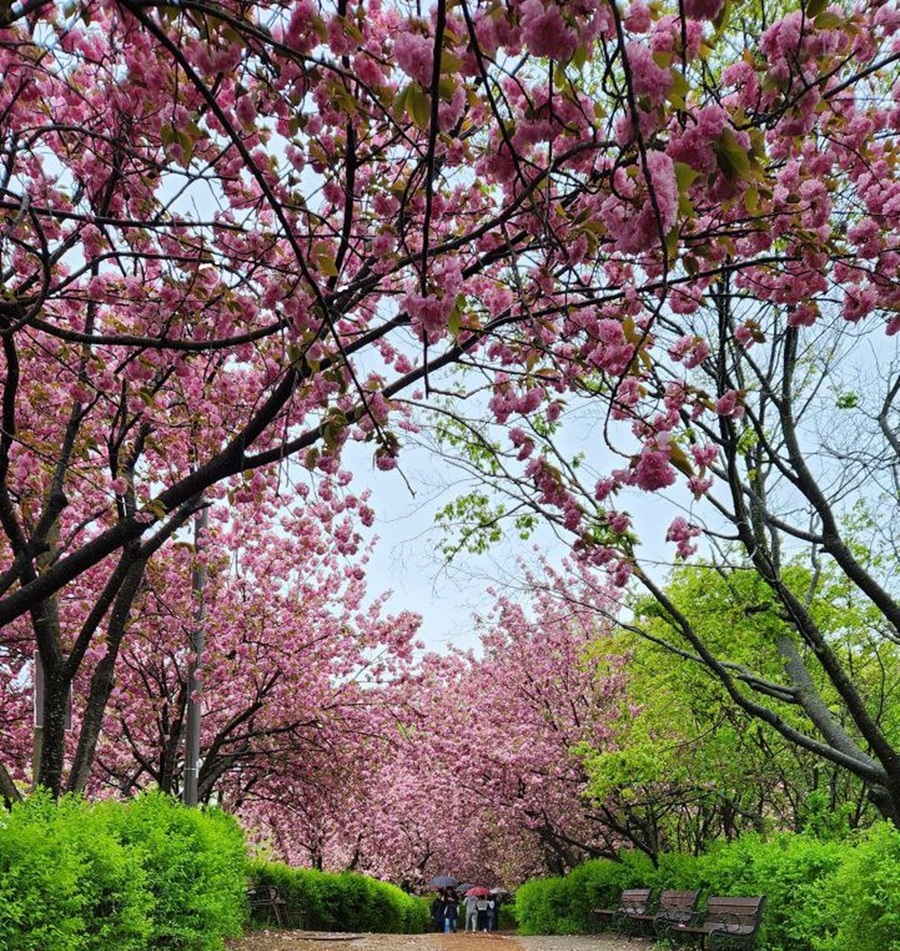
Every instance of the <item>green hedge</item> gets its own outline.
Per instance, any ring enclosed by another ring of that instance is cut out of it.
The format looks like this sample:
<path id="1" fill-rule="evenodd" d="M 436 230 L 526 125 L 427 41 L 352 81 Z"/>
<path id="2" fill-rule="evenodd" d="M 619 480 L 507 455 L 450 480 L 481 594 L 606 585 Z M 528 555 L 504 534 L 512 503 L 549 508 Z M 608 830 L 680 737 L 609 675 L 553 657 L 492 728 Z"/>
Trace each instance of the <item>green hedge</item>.
<path id="1" fill-rule="evenodd" d="M 593 929 L 592 909 L 600 907 L 615 907 L 619 895 L 624 888 L 645 886 L 653 873 L 653 867 L 647 857 L 637 853 L 623 853 L 621 861 L 595 860 L 583 864 L 564 877 L 539 879 L 524 883 L 515 893 L 515 913 L 519 932 L 524 935 L 585 933 Z"/>
<path id="2" fill-rule="evenodd" d="M 288 919 L 307 929 L 347 932 L 420 933 L 431 929 L 427 900 L 409 895 L 395 886 L 355 873 L 328 873 L 311 869 L 295 868 L 276 862 L 255 861 L 250 864 L 249 877 L 255 885 L 274 885 L 286 902 Z"/>
<path id="3" fill-rule="evenodd" d="M 700 857 L 678 855 L 662 856 L 656 869 L 642 856 L 623 854 L 620 861 L 602 860 L 587 862 L 565 877 L 535 880 L 519 887 L 514 908 L 522 934 L 560 934 L 592 931 L 595 924 L 590 910 L 597 907 L 615 907 L 622 888 L 650 886 L 656 895 L 664 888 L 699 888 L 702 902 L 710 895 L 767 895 L 767 903 L 758 949 L 766 951 L 900 951 L 900 831 L 890 824 L 880 824 L 858 838 L 842 842 L 805 835 L 780 835 L 766 841 L 751 835 L 716 847 Z"/>
<path id="4" fill-rule="evenodd" d="M 239 935 L 247 915 L 245 892 L 246 851 L 242 832 L 234 820 L 220 812 L 189 809 L 161 794 L 148 794 L 126 803 L 110 801 L 90 804 L 69 796 L 57 802 L 41 793 L 7 811 L 0 811 L 0 946 L 9 951 L 191 951 L 220 951 L 226 936 Z"/>

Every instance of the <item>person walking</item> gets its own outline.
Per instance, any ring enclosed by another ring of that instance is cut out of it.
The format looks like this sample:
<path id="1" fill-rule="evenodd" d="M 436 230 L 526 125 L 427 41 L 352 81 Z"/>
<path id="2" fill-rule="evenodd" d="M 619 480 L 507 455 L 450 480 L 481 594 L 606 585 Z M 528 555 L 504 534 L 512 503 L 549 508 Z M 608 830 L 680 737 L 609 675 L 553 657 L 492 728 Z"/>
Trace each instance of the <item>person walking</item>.
<path id="1" fill-rule="evenodd" d="M 429 910 L 431 914 L 435 932 L 441 932 L 444 930 L 444 921 L 445 915 L 443 896 L 439 893 L 435 897 L 431 903 Z"/>
<path id="2" fill-rule="evenodd" d="M 448 895 L 444 902 L 444 933 L 457 932 L 458 916 L 458 906 L 457 901 L 454 896 Z"/>
<path id="3" fill-rule="evenodd" d="M 486 930 L 491 931 L 495 931 L 497 928 L 497 899 L 493 894 L 487 897 L 487 926 Z"/>
<path id="4" fill-rule="evenodd" d="M 476 903 L 477 915 L 477 927 L 479 931 L 487 931 L 487 911 L 488 903 L 486 898 L 482 896 L 479 896 Z"/>
<path id="5" fill-rule="evenodd" d="M 465 930 L 474 932 L 477 931 L 477 906 L 478 898 L 474 895 L 467 895 L 464 900 L 465 914 Z"/>

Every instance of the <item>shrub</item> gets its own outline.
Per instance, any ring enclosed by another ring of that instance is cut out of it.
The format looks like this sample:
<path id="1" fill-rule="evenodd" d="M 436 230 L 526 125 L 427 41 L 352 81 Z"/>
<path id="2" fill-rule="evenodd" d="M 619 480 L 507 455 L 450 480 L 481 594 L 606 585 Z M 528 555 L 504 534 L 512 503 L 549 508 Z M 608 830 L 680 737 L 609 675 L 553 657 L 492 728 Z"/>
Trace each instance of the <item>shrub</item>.
<path id="1" fill-rule="evenodd" d="M 79 951 L 86 946 L 84 935 L 85 900 L 79 886 L 85 867 L 85 859 L 59 838 L 58 829 L 51 826 L 53 814 L 41 803 L 16 804 L 6 819 L 0 834 L 0 946 L 18 951 Z M 46 816 L 47 822 L 35 821 L 39 811 Z"/>
<path id="2" fill-rule="evenodd" d="M 808 835 L 782 834 L 765 843 L 756 836 L 746 836 L 725 847 L 714 850 L 703 860 L 710 891 L 720 894 L 766 894 L 767 903 L 759 945 L 785 951 L 811 951 L 815 939 L 829 925 L 822 909 L 822 885 L 830 878 L 848 853 L 848 846 L 835 841 L 823 841 Z"/>
<path id="3" fill-rule="evenodd" d="M 852 928 L 848 923 L 840 934 L 848 936 L 829 945 L 820 941 L 835 930 L 839 900 L 830 908 L 823 901 L 823 894 L 839 869 L 855 851 L 859 854 L 854 861 L 861 861 L 862 850 L 832 840 L 822 841 L 811 836 L 784 834 L 766 842 L 753 835 L 719 845 L 703 856 L 663 855 L 655 869 L 642 854 L 623 853 L 619 862 L 603 861 L 587 862 L 563 878 L 547 878 L 526 883 L 517 891 L 516 910 L 522 934 L 559 933 L 593 930 L 592 907 L 615 907 L 622 889 L 629 887 L 652 887 L 657 898 L 661 889 L 699 889 L 703 900 L 710 895 L 767 895 L 768 902 L 757 947 L 763 951 L 872 951 L 898 947 L 880 939 L 890 933 L 888 922 L 894 919 L 888 911 L 883 914 L 884 927 L 868 946 L 854 937 L 867 918 L 862 912 Z M 900 833 L 897 833 L 896 854 L 874 838 L 872 848 L 884 853 L 884 894 L 900 883 L 900 874 L 892 878 L 891 862 L 900 858 Z"/>
<path id="4" fill-rule="evenodd" d="M 640 853 L 624 853 L 619 861 L 604 859 L 591 860 L 579 866 L 565 877 L 538 879 L 526 883 L 517 890 L 515 912 L 519 931 L 523 934 L 560 934 L 581 933 L 593 930 L 596 924 L 592 911 L 598 907 L 615 907 L 622 889 L 650 884 L 654 872 L 649 859 Z"/>
<path id="5" fill-rule="evenodd" d="M 286 902 L 288 918 L 312 930 L 343 931 L 366 931 L 388 933 L 420 933 L 429 929 L 428 901 L 407 894 L 395 886 L 355 873 L 327 873 L 312 869 L 292 868 L 282 863 L 255 861 L 249 864 L 249 877 L 254 884 L 274 885 Z"/>
<path id="6" fill-rule="evenodd" d="M 825 884 L 823 906 L 833 926 L 830 934 L 822 934 L 814 944 L 815 951 L 885 951 L 900 948 L 900 830 L 887 823 L 880 823 L 867 832 L 855 848 L 846 852 L 845 858 L 840 867 Z"/>
<path id="7" fill-rule="evenodd" d="M 143 951 L 150 929 L 150 896 L 145 887 L 145 876 L 138 857 L 122 845 L 101 813 L 76 798 L 68 797 L 57 803 L 41 792 L 28 801 L 14 806 L 0 829 L 0 946 L 21 951 L 90 951 L 114 947 L 119 951 Z"/>
<path id="8" fill-rule="evenodd" d="M 217 951 L 224 946 L 223 936 L 239 936 L 246 917 L 246 852 L 242 832 L 234 819 L 217 810 L 201 811 L 189 808 L 162 794 L 148 792 L 122 807 L 117 803 L 103 804 L 112 810 L 111 820 L 116 821 L 121 840 L 139 854 L 152 898 L 152 939 L 148 947 L 183 951 Z"/>

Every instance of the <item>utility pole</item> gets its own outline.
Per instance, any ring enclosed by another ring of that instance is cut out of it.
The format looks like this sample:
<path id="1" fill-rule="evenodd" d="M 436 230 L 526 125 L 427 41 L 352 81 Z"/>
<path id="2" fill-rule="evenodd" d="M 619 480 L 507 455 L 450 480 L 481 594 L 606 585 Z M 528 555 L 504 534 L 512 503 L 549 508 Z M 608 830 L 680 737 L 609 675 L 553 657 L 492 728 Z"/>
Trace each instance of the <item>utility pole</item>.
<path id="1" fill-rule="evenodd" d="M 198 777 L 199 771 L 201 712 L 199 694 L 200 689 L 199 674 L 202 655 L 205 647 L 205 605 L 204 594 L 207 576 L 206 566 L 201 557 L 201 545 L 204 533 L 208 526 L 208 508 L 205 504 L 194 524 L 195 565 L 192 574 L 192 595 L 196 606 L 190 647 L 192 655 L 188 671 L 188 694 L 186 716 L 186 732 L 183 800 L 186 805 L 193 806 L 198 805 Z"/>

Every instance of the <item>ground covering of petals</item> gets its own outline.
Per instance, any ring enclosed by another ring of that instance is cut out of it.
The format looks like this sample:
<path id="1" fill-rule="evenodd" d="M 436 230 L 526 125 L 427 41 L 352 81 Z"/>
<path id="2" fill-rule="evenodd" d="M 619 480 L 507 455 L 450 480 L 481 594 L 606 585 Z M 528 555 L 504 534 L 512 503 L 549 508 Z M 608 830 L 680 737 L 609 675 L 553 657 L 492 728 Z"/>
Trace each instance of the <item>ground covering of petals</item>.
<path id="1" fill-rule="evenodd" d="M 481 933 L 445 935 L 440 934 L 402 935 L 362 933 L 344 934 L 300 931 L 276 931 L 265 930 L 252 933 L 240 940 L 228 944 L 228 951 L 624 951 L 652 947 L 648 941 L 611 935 L 531 936 L 491 935 Z"/>

